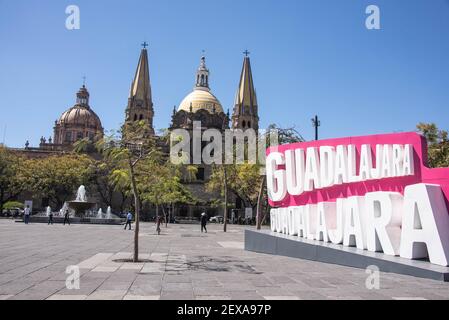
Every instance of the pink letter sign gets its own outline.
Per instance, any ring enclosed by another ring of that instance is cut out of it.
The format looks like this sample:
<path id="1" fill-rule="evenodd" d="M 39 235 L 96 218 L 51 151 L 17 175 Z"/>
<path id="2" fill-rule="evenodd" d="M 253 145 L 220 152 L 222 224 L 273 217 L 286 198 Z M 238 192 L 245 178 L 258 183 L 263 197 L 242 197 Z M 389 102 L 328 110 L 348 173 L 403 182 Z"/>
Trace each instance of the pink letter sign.
<path id="1" fill-rule="evenodd" d="M 449 216 L 447 212 L 449 195 L 449 168 L 430 169 L 426 166 L 427 160 L 427 144 L 423 137 L 414 132 L 333 139 L 292 144 L 268 148 L 266 164 L 267 186 L 270 205 L 274 208 L 270 212 L 272 231 L 349 246 L 354 246 L 358 248 L 413 259 L 428 257 L 431 263 L 448 266 L 449 258 Z"/>

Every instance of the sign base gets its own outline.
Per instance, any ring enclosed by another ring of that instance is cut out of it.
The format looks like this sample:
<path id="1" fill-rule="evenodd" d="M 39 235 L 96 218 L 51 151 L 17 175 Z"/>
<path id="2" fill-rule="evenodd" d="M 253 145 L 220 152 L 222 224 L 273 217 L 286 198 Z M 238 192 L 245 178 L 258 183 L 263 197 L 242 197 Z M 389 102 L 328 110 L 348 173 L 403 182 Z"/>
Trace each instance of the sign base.
<path id="1" fill-rule="evenodd" d="M 273 232 L 269 230 L 261 230 L 259 231 L 246 229 L 245 232 L 245 250 L 262 253 L 278 255 L 315 261 L 365 269 L 369 266 L 374 265 L 378 267 L 380 271 L 408 275 L 422 278 L 426 278 L 448 282 L 449 280 L 449 267 L 442 267 L 423 260 L 411 260 L 399 257 L 389 256 L 382 253 L 376 253 L 358 249 L 354 247 L 346 247 L 320 241 L 310 240 Z"/>

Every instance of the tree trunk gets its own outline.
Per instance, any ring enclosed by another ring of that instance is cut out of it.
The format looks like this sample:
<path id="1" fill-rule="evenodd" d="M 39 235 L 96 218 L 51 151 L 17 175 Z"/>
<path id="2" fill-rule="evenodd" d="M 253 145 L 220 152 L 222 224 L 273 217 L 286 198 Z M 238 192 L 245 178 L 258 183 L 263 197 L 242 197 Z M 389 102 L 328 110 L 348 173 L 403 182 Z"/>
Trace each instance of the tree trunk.
<path id="1" fill-rule="evenodd" d="M 0 215 L 3 214 L 4 197 L 4 190 L 2 189 L 0 193 Z"/>
<path id="2" fill-rule="evenodd" d="M 168 225 L 168 223 L 167 219 L 168 221 L 168 216 L 166 212 L 165 211 L 163 203 L 162 205 L 161 205 L 164 217 L 165 222 L 165 226 L 167 229 Z"/>
<path id="3" fill-rule="evenodd" d="M 264 186 L 266 181 L 266 175 L 264 175 L 260 185 L 259 191 L 257 204 L 256 219 L 256 226 L 257 230 L 260 230 L 261 229 L 262 221 L 261 213 L 262 209 L 262 203 Z"/>
<path id="4" fill-rule="evenodd" d="M 140 201 L 135 178 L 133 165 L 132 164 L 131 159 L 129 159 L 129 165 L 131 181 L 131 185 L 134 198 L 135 208 L 135 220 L 134 245 L 134 249 L 133 262 L 136 262 L 135 263 L 139 261 L 139 232 L 140 210 Z"/>
<path id="5" fill-rule="evenodd" d="M 224 181 L 224 216 L 223 214 L 224 222 L 223 231 L 226 232 L 227 232 L 227 228 L 228 204 L 228 193 L 227 195 L 228 190 L 227 171 L 225 165 L 223 165 Z"/>

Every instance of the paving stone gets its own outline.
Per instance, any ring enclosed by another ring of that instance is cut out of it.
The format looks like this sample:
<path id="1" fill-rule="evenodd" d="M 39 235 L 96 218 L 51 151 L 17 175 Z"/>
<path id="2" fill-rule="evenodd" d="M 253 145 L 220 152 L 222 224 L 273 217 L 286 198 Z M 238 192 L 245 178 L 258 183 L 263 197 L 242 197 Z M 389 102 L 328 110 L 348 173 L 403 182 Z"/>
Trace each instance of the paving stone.
<path id="1" fill-rule="evenodd" d="M 125 300 L 159 300 L 160 298 L 160 296 L 158 295 L 147 296 L 141 295 L 136 295 L 128 294 L 122 299 Z"/>
<path id="2" fill-rule="evenodd" d="M 218 296 L 209 295 L 211 296 L 205 295 L 196 295 L 195 299 L 198 300 L 229 300 L 232 298 L 229 296 Z"/>
<path id="3" fill-rule="evenodd" d="M 8 220 L 0 220 L 0 299 L 150 299 L 157 297 L 164 299 L 262 299 L 266 298 L 331 299 L 383 299 L 402 298 L 449 299 L 449 283 L 380 272 L 380 290 L 367 290 L 365 286 L 366 276 L 365 270 L 316 262 L 245 251 L 241 249 L 244 242 L 243 226 L 229 225 L 228 232 L 223 234 L 221 225 L 209 225 L 209 234 L 201 234 L 197 225 L 171 225 L 163 230 L 163 236 L 154 235 L 154 223 L 141 223 L 140 259 L 149 259 L 154 262 L 130 263 L 116 260 L 132 258 L 133 252 L 133 236 L 114 226 L 74 225 L 69 227 L 56 225 L 51 228 L 43 224 L 22 225 Z M 80 290 L 65 289 L 66 267 L 70 265 L 80 265 Z"/>
<path id="4" fill-rule="evenodd" d="M 47 298 L 47 300 L 85 300 L 87 297 L 87 295 L 67 295 L 55 294 Z"/>
<path id="5" fill-rule="evenodd" d="M 91 294 L 87 297 L 87 300 L 122 300 L 124 296 L 125 296 L 127 291 L 125 290 L 97 290 Z"/>
<path id="6" fill-rule="evenodd" d="M 264 296 L 262 297 L 266 300 L 301 300 L 298 297 L 294 296 Z"/>
<path id="7" fill-rule="evenodd" d="M 161 299 L 162 300 L 193 300 L 194 298 L 193 291 L 164 291 L 166 292 L 162 292 Z"/>

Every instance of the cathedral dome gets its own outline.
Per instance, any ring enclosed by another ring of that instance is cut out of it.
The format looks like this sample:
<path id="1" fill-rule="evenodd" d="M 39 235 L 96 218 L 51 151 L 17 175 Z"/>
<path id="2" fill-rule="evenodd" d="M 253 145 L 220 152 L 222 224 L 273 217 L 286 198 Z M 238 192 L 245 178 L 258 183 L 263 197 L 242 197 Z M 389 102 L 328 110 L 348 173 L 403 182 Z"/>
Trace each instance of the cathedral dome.
<path id="1" fill-rule="evenodd" d="M 188 95 L 184 99 L 179 106 L 178 111 L 183 111 L 196 113 L 197 111 L 202 110 L 208 111 L 211 114 L 218 114 L 223 113 L 223 109 L 221 104 L 217 98 L 210 92 L 209 83 L 209 71 L 206 65 L 205 56 L 201 57 L 200 65 L 197 71 L 196 76 L 196 83 L 193 91 Z"/>
<path id="2" fill-rule="evenodd" d="M 100 119 L 96 113 L 87 106 L 79 105 L 77 104 L 66 111 L 62 114 L 57 124 L 64 125 L 76 125 L 83 126 L 100 129 L 102 127 Z"/>
<path id="3" fill-rule="evenodd" d="M 190 113 L 190 107 L 192 112 L 196 112 L 200 110 L 205 110 L 212 114 L 213 113 L 222 113 L 223 109 L 221 104 L 217 98 L 209 91 L 196 88 L 196 89 L 184 98 L 179 107 L 178 111 L 183 110 Z"/>
<path id="4" fill-rule="evenodd" d="M 54 143 L 67 145 L 72 144 L 76 141 L 87 138 L 93 141 L 98 137 L 103 135 L 103 129 L 99 116 L 89 107 L 89 93 L 84 85 L 77 93 L 75 105 L 63 113 L 55 123 L 54 132 Z"/>

